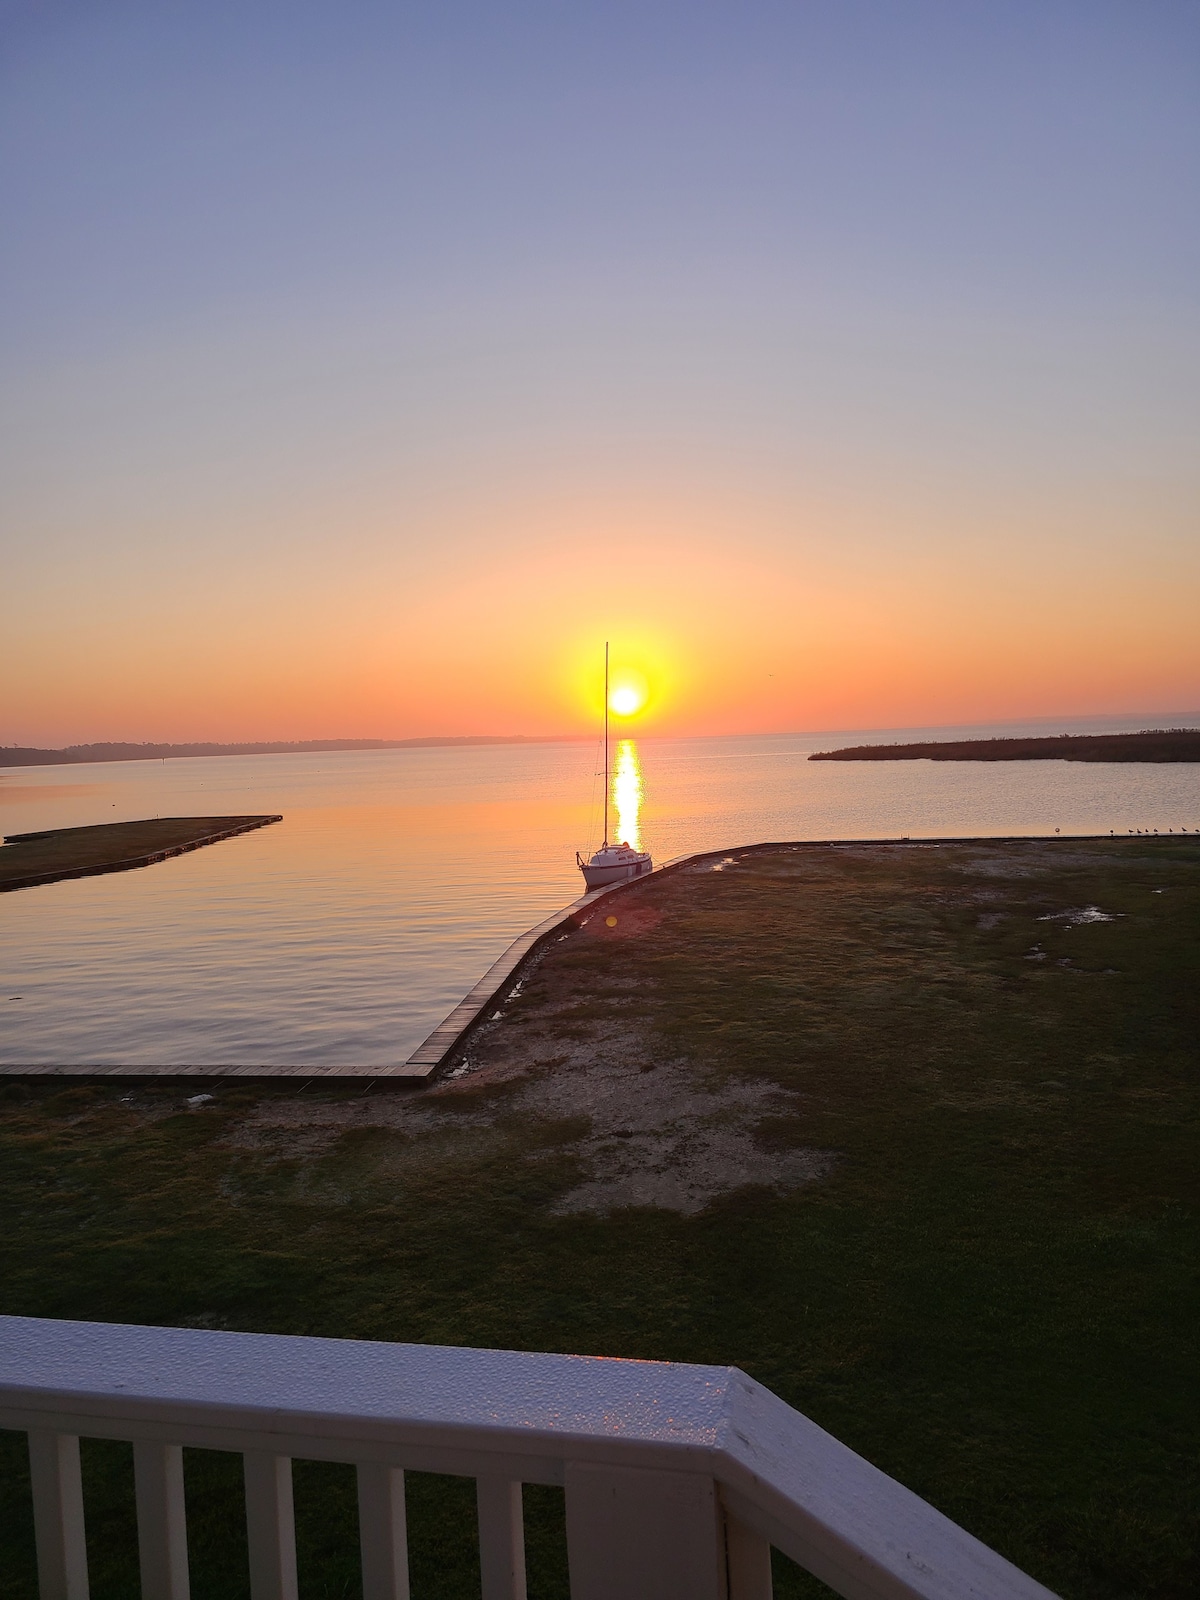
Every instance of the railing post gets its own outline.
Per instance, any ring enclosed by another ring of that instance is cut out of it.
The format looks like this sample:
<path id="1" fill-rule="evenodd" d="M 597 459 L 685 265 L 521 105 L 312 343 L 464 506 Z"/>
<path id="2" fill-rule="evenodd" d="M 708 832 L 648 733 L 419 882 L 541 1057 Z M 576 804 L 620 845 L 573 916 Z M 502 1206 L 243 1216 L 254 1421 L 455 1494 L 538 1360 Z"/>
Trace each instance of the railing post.
<path id="1" fill-rule="evenodd" d="M 403 1470 L 384 1464 L 364 1463 L 357 1466 L 357 1478 L 363 1600 L 410 1600 Z"/>
<path id="2" fill-rule="evenodd" d="M 522 1491 L 522 1483 L 498 1476 L 482 1475 L 477 1478 L 477 1502 L 480 1554 L 482 1600 L 526 1600 L 526 1583 Z"/>
<path id="3" fill-rule="evenodd" d="M 40 1600 L 88 1600 L 88 1577 L 79 1446 L 78 1437 L 35 1428 L 28 1435 L 34 1511 L 37 1563 Z"/>
<path id="4" fill-rule="evenodd" d="M 768 1540 L 726 1512 L 725 1529 L 729 1600 L 772 1600 L 773 1586 L 770 1545 Z"/>
<path id="5" fill-rule="evenodd" d="M 725 1554 L 715 1487 L 712 1478 L 697 1474 L 567 1463 L 565 1474 L 568 1553 L 571 1600 L 726 1600 Z"/>
<path id="6" fill-rule="evenodd" d="M 133 1446 L 141 1590 L 141 1600 L 190 1600 L 182 1447 L 137 1440 Z"/>
<path id="7" fill-rule="evenodd" d="M 297 1580 L 291 1466 L 290 1459 L 268 1452 L 246 1451 L 244 1461 L 251 1600 L 297 1600 Z"/>

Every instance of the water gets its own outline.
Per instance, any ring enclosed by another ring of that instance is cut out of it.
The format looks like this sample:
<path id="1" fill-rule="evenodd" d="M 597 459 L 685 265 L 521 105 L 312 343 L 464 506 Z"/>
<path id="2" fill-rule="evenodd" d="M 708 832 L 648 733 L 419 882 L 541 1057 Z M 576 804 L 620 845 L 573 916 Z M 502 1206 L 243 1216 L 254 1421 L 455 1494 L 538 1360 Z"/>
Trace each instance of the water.
<path id="1" fill-rule="evenodd" d="M 582 892 L 573 852 L 598 843 L 598 751 L 585 743 L 190 759 L 0 771 L 0 830 L 6 833 L 154 816 L 282 812 L 284 823 L 138 871 L 66 882 L 0 896 L 0 1063 L 386 1066 L 403 1060 L 517 934 Z M 631 741 L 615 752 L 615 836 L 652 851 L 656 859 L 765 840 L 1068 833 L 1200 827 L 1200 767 L 1027 763 L 808 763 L 810 750 L 863 741 L 862 734 Z"/>

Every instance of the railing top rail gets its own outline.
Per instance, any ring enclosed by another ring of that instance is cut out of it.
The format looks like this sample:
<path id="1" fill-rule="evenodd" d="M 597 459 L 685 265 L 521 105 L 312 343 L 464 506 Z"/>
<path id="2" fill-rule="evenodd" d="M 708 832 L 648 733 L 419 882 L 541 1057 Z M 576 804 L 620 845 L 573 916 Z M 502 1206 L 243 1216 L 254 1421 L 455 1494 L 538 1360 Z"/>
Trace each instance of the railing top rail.
<path id="1" fill-rule="evenodd" d="M 533 1482 L 534 1461 L 616 1464 L 705 1473 L 718 1481 L 733 1513 L 843 1594 L 870 1600 L 1054 1600 L 1049 1591 L 736 1368 L 519 1352 L 0 1317 L 0 1425 L 86 1431 L 93 1422 L 115 1436 L 133 1437 L 144 1427 L 177 1428 L 176 1442 L 212 1442 L 216 1431 L 288 1441 L 337 1440 L 350 1460 L 386 1444 L 440 1443 L 455 1448 L 458 1464 L 433 1470 L 487 1472 L 503 1456 L 507 1475 Z"/>
<path id="2" fill-rule="evenodd" d="M 563 1441 L 619 1438 L 702 1449 L 718 1446 L 735 1369 L 555 1354 L 9 1317 L 0 1317 L 0 1407 L 56 1406 L 65 1396 L 106 1416 L 129 1415 L 149 1407 L 239 1413 L 242 1419 L 288 1417 L 352 1432 L 360 1425 L 395 1422 L 526 1438 L 553 1436 Z"/>

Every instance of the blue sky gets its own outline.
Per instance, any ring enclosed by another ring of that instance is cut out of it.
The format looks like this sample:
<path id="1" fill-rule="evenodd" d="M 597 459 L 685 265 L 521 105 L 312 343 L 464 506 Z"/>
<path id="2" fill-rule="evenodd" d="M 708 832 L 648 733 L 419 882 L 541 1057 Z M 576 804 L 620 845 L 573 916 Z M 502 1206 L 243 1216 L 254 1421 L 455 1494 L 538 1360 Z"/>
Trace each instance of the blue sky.
<path id="1" fill-rule="evenodd" d="M 389 5 L 58 4 L 0 4 L 0 132 L 3 539 L 13 691 L 0 737 L 220 731 L 238 722 L 228 698 L 205 706 L 187 686 L 187 650 L 216 635 L 254 681 L 261 649 L 294 656 L 331 595 L 367 634 L 383 625 L 363 594 L 388 591 L 405 628 L 447 608 L 465 565 L 535 570 L 549 542 L 669 571 L 694 541 L 706 574 L 743 555 L 804 607 L 808 572 L 852 632 L 856 574 L 878 610 L 920 608 L 899 570 L 932 571 L 944 606 L 974 605 L 987 574 L 1071 613 L 1083 559 L 1091 607 L 1131 625 L 1128 688 L 1111 672 L 1112 630 L 1071 635 L 1096 670 L 1062 686 L 1063 704 L 1038 699 L 1000 657 L 975 696 L 940 702 L 918 673 L 907 700 L 821 707 L 802 682 L 765 720 L 799 727 L 825 715 L 908 720 L 1200 703 L 1200 659 L 1179 631 L 1197 573 L 1200 8 L 1193 4 Z M 256 646 L 250 620 L 211 587 L 211 565 L 236 559 L 256 595 L 284 594 L 298 621 Z M 166 650 L 181 717 L 131 687 Z M 365 708 L 401 733 L 421 720 L 400 689 Z M 280 687 L 255 701 L 256 728 L 296 715 Z M 454 702 L 456 727 L 494 722 L 501 704 Z M 103 693 L 80 682 L 79 651 L 105 657 Z M 122 636 L 116 663 L 92 617 L 100 603 Z M 524 666 L 513 677 L 516 721 L 554 717 L 521 700 Z M 654 629 L 644 610 L 594 625 Z M 420 663 L 389 657 L 376 667 L 410 679 Z M 1124 568 L 1132 550 L 1171 579 Z M 1016 614 L 993 617 L 998 641 Z"/>

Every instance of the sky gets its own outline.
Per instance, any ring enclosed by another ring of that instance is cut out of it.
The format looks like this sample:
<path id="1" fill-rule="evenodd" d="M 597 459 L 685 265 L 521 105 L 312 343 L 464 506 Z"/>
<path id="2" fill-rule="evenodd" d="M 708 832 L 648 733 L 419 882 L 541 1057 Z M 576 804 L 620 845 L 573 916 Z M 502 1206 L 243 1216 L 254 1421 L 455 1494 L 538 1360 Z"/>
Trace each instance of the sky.
<path id="1" fill-rule="evenodd" d="M 1163 0 L 1004 0 L 469 3 L 0 0 L 0 743 L 570 733 L 595 726 L 603 645 L 643 689 L 642 732 L 707 733 L 869 728 L 1200 708 L 1200 5 Z"/>

